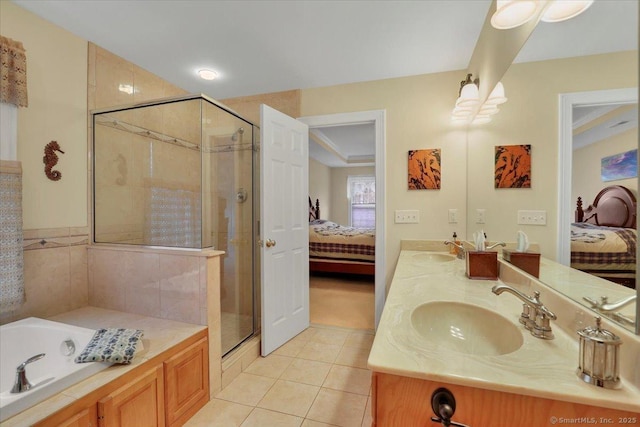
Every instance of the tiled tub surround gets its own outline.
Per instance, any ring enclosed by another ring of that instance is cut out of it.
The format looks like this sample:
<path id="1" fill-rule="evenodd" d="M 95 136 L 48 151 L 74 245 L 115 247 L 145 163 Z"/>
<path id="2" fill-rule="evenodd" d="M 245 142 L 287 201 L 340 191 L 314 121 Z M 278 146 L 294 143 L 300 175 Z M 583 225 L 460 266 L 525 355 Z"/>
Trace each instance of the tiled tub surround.
<path id="1" fill-rule="evenodd" d="M 88 305 L 87 270 L 87 255 L 88 227 L 65 227 L 52 229 L 29 229 L 23 231 L 25 301 L 16 311 L 0 313 L 0 325 L 27 317 L 49 317 Z M 52 299 L 57 304 L 51 304 Z"/>
<path id="2" fill-rule="evenodd" d="M 89 305 L 95 307 L 199 325 L 208 326 L 209 342 L 209 354 L 210 390 L 212 394 L 220 390 L 222 373 L 221 362 L 220 263 L 220 256 L 225 252 L 214 250 L 165 249 L 119 245 L 96 245 L 88 247 L 89 269 Z"/>
<path id="3" fill-rule="evenodd" d="M 0 423 L 1 427 L 21 427 L 31 425 L 49 416 L 118 378 L 173 347 L 177 344 L 204 330 L 205 326 L 196 325 L 126 313 L 92 307 L 86 307 L 61 314 L 49 319 L 59 322 L 92 329 L 97 329 L 103 327 L 115 327 L 140 329 L 144 331 L 143 342 L 144 349 L 138 353 L 130 365 L 114 365 L 60 392 L 38 404 Z"/>
<path id="4" fill-rule="evenodd" d="M 465 277 L 465 266 L 462 260 L 438 263 L 421 260 L 416 255 L 424 252 L 403 250 L 400 255 L 368 363 L 370 370 L 383 373 L 477 388 L 621 410 L 640 412 L 640 338 L 605 320 L 603 326 L 619 335 L 624 343 L 621 350 L 621 364 L 622 390 L 608 390 L 592 386 L 579 380 L 575 373 L 578 361 L 578 341 L 576 331 L 578 324 L 585 324 L 593 319 L 593 314 L 589 311 L 507 264 L 500 262 L 500 281 L 470 280 Z M 424 342 L 411 325 L 411 312 L 416 306 L 432 301 L 454 301 L 477 305 L 492 310 L 509 319 L 522 330 L 524 341 L 522 347 L 511 353 L 498 356 L 477 356 L 441 350 Z M 528 294 L 538 290 L 545 305 L 558 315 L 558 320 L 552 322 L 556 339 L 549 341 L 535 338 L 518 323 L 522 305 L 518 299 L 511 295 L 497 296 L 490 291 L 493 285 L 507 283 Z"/>

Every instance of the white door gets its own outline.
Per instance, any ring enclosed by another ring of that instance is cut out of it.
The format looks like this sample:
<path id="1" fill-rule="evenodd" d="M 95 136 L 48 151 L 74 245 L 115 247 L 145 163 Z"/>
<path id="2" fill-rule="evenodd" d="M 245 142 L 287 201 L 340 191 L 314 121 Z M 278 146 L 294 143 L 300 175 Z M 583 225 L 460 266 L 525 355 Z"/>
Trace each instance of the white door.
<path id="1" fill-rule="evenodd" d="M 308 126 L 263 104 L 261 108 L 261 219 L 261 290 L 262 316 L 261 329 L 262 355 L 266 356 L 309 326 L 309 277 L 308 244 Z"/>

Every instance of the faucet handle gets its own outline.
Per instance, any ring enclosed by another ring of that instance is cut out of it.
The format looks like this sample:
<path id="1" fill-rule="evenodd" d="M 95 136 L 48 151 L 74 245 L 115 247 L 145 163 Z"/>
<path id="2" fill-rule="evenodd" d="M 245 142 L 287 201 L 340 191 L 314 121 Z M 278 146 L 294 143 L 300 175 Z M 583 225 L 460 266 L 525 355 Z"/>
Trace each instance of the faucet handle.
<path id="1" fill-rule="evenodd" d="M 543 306 L 536 310 L 535 325 L 533 329 L 532 328 L 531 333 L 534 337 L 550 340 L 554 338 L 554 336 L 550 324 L 550 319 L 556 320 L 554 319 L 558 318 L 551 312 Z"/>

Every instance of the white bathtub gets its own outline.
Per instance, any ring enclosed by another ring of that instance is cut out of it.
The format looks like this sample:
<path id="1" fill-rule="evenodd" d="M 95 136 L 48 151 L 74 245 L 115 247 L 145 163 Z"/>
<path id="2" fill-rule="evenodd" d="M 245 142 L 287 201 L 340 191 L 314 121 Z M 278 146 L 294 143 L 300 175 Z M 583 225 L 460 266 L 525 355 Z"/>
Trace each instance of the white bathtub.
<path id="1" fill-rule="evenodd" d="M 74 359 L 78 353 L 82 351 L 94 334 L 93 330 L 32 317 L 0 326 L 0 422 L 28 408 L 62 390 L 110 366 L 108 363 L 75 363 Z M 27 359 L 41 353 L 46 353 L 45 357 L 26 366 L 27 379 L 35 386 L 27 391 L 16 394 L 9 393 L 15 380 L 16 368 Z M 65 342 L 71 340 L 76 349 L 72 354 L 64 355 L 70 352 L 69 347 Z"/>

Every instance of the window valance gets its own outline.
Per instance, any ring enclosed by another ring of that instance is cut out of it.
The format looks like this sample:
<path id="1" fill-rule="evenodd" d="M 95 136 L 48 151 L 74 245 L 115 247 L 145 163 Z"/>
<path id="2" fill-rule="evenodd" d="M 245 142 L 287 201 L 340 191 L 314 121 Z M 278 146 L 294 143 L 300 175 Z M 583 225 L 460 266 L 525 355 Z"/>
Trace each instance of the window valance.
<path id="1" fill-rule="evenodd" d="M 28 107 L 27 88 L 27 71 L 26 54 L 22 43 L 0 35 L 0 102 L 13 104 L 19 107 Z"/>

